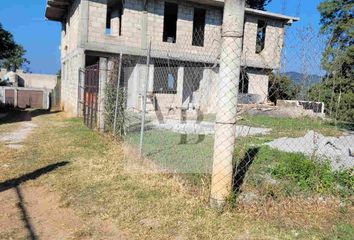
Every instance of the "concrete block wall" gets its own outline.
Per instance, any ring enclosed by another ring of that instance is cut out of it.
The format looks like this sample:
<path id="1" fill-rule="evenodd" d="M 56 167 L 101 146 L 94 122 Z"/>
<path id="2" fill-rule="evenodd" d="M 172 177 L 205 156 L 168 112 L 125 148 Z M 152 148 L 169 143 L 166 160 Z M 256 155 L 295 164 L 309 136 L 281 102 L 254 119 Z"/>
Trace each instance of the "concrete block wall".
<path id="1" fill-rule="evenodd" d="M 204 7 L 206 10 L 206 17 L 205 36 L 204 47 L 192 46 L 193 25 L 194 7 L 202 7 L 199 5 L 191 4 L 184 2 L 178 2 L 179 6 L 178 9 L 177 30 L 176 43 L 167 43 L 162 41 L 163 39 L 164 13 L 165 1 L 159 0 L 154 0 L 149 5 L 149 15 L 148 28 L 149 34 L 152 40 L 152 49 L 155 49 L 163 51 L 177 52 L 181 52 L 185 54 L 195 54 L 208 55 L 213 54 L 216 59 L 218 52 L 219 41 L 221 37 L 220 27 L 222 22 L 222 12 L 220 9 L 211 7 Z"/>
<path id="2" fill-rule="evenodd" d="M 62 76 L 61 85 L 62 83 L 61 92 L 61 102 L 62 108 L 72 116 L 79 116 L 79 107 L 78 102 L 79 96 L 78 91 L 79 93 L 80 68 L 83 69 L 85 65 L 85 56 L 83 50 L 78 50 L 62 61 Z"/>
<path id="3" fill-rule="evenodd" d="M 136 62 L 135 66 L 131 66 L 127 67 L 124 68 L 124 75 L 125 81 L 127 85 L 127 108 L 133 110 L 140 110 L 141 108 L 141 94 L 145 77 L 145 65 L 139 62 Z"/>
<path id="4" fill-rule="evenodd" d="M 17 71 L 18 76 L 24 80 L 24 87 L 29 88 L 44 88 L 49 90 L 53 90 L 55 87 L 57 83 L 57 75 L 41 74 L 39 74 L 25 73 L 21 71 Z"/>
<path id="5" fill-rule="evenodd" d="M 141 48 L 141 19 L 143 7 L 143 2 L 139 0 L 125 0 L 125 6 L 124 13 L 122 19 L 122 35 L 109 35 L 105 33 L 106 29 L 107 1 L 108 0 L 98 0 L 94 1 L 89 1 L 89 8 L 88 41 L 89 43 L 98 44 L 102 44 L 102 48 L 104 51 L 104 44 L 119 45 L 124 45 L 129 47 Z"/>
<path id="6" fill-rule="evenodd" d="M 167 43 L 163 41 L 164 7 L 164 0 L 150 0 L 148 3 L 148 14 L 143 13 L 143 0 L 125 0 L 124 9 L 124 13 L 122 17 L 122 36 L 116 34 L 110 35 L 105 34 L 106 26 L 107 0 L 96 0 L 94 1 L 89 1 L 88 32 L 88 43 L 100 48 L 104 51 L 110 51 L 114 46 L 126 48 L 144 49 L 146 48 L 144 39 L 146 35 L 152 39 L 152 49 L 163 52 L 179 53 L 178 56 L 189 56 L 193 54 L 204 56 L 214 59 L 218 58 L 221 35 L 222 13 L 222 9 L 203 5 L 194 4 L 186 2 L 172 1 L 179 3 L 177 26 L 177 36 L 176 43 Z M 280 67 L 280 58 L 283 45 L 284 29 L 283 22 L 246 14 L 243 60 L 243 66 L 277 69 Z M 206 15 L 205 38 L 204 47 L 192 46 L 193 20 L 195 6 L 206 9 Z M 257 25 L 258 19 L 266 20 L 267 24 L 265 48 L 260 54 L 255 53 L 256 46 Z M 144 26 L 145 16 L 147 20 L 147 28 L 145 33 Z M 113 34 L 117 32 L 117 29 L 112 29 Z M 112 24 L 112 27 L 117 27 L 119 24 Z"/>
<path id="7" fill-rule="evenodd" d="M 222 20 L 222 14 L 220 9 L 214 8 L 206 8 L 205 47 L 200 47 L 192 46 L 193 21 L 194 5 L 183 3 L 179 3 L 177 30 L 177 40 L 176 44 L 167 43 L 163 42 L 164 1 L 160 0 L 149 1 L 147 19 L 147 33 L 143 32 L 144 16 L 142 0 L 125 0 L 124 9 L 124 13 L 122 17 L 122 36 L 105 34 L 106 26 L 107 0 L 98 0 L 89 2 L 88 42 L 97 46 L 102 46 L 102 50 L 106 50 L 104 45 L 120 45 L 126 47 L 139 48 L 137 49 L 145 48 L 143 38 L 148 34 L 152 40 L 152 48 L 165 51 L 171 50 L 176 51 L 181 51 L 185 54 L 205 54 L 206 50 L 214 49 L 217 55 L 218 41 L 214 41 L 221 38 L 220 27 Z"/>
<path id="8" fill-rule="evenodd" d="M 198 82 L 195 81 L 195 77 L 190 78 L 189 74 L 187 73 L 193 71 L 186 66 L 183 62 L 178 66 L 177 85 L 177 93 L 153 93 L 156 106 L 163 115 L 176 114 L 180 108 L 187 108 L 192 105 L 196 108 L 200 109 L 204 114 L 215 113 L 216 109 L 216 100 L 217 98 L 215 89 L 219 78 L 219 71 L 218 67 L 207 67 L 200 69 L 201 75 Z M 128 91 L 127 94 L 127 108 L 133 110 L 141 110 L 141 95 L 146 74 L 146 65 L 141 62 L 136 62 L 134 65 L 124 69 L 124 76 Z M 261 70 L 253 69 L 247 69 L 246 72 L 249 80 L 248 93 L 258 95 L 259 103 L 263 103 L 267 101 L 268 95 L 268 90 L 269 78 L 267 74 Z M 153 58 L 150 67 L 150 79 L 148 89 L 152 90 L 154 65 L 154 60 Z"/>
<path id="9" fill-rule="evenodd" d="M 99 48 L 93 50 L 103 53 L 116 53 L 120 51 L 111 49 L 126 49 L 133 48 L 141 50 L 145 48 L 144 44 L 145 28 L 152 41 L 152 48 L 166 53 L 181 52 L 180 56 L 189 56 L 194 55 L 207 56 L 215 60 L 219 53 L 219 46 L 221 37 L 222 9 L 194 4 L 184 1 L 172 1 L 179 3 L 177 27 L 177 40 L 175 44 L 163 42 L 164 0 L 150 0 L 148 6 L 148 13 L 143 13 L 143 0 L 125 0 L 125 7 L 122 19 L 122 36 L 105 34 L 106 26 L 107 0 L 89 0 L 88 5 L 88 12 L 87 46 L 93 44 Z M 80 26 L 80 19 L 83 9 L 80 4 L 80 0 L 75 0 L 70 9 L 66 23 L 66 33 L 62 32 L 62 73 L 63 79 L 62 96 L 64 109 L 75 115 L 79 113 L 77 104 L 79 79 L 79 67 L 85 68 L 84 52 L 86 45 L 83 50 L 79 48 L 80 34 L 84 34 Z M 280 68 L 280 58 L 284 32 L 283 22 L 266 19 L 267 25 L 265 49 L 259 54 L 255 54 L 257 30 L 257 21 L 261 18 L 253 15 L 246 15 L 243 61 L 245 66 L 273 69 Z M 216 96 L 213 91 L 208 93 L 208 89 L 214 89 L 218 76 L 217 72 L 207 71 L 203 74 L 202 84 L 196 95 L 202 102 L 201 106 L 207 111 L 214 109 Z M 124 72 L 129 78 L 128 93 L 128 107 L 140 108 L 139 94 L 141 90 L 141 80 L 145 76 L 141 72 L 142 66 L 138 66 Z M 192 46 L 193 16 L 195 7 L 202 7 L 206 9 L 205 47 Z M 250 87 L 251 92 L 264 93 L 267 80 L 265 70 L 263 76 L 259 78 L 259 74 L 250 73 L 248 77 L 255 79 Z M 176 106 L 181 105 L 179 98 L 172 95 L 161 94 L 160 101 L 166 98 L 165 104 Z M 146 16 L 147 22 L 147 29 L 144 23 Z M 256 82 L 262 86 L 254 87 Z"/>
<path id="10" fill-rule="evenodd" d="M 16 81 L 23 83 L 23 87 L 30 88 L 44 88 L 49 90 L 53 90 L 55 87 L 57 83 L 57 75 L 43 74 L 41 74 L 27 73 L 22 70 L 18 69 L 17 71 L 16 69 L 15 75 Z M 9 72 L 5 69 L 0 68 L 0 79 L 4 77 Z"/>
<path id="11" fill-rule="evenodd" d="M 270 77 L 261 70 L 248 70 L 247 72 L 249 84 L 248 87 L 248 93 L 251 94 L 256 94 L 260 96 L 260 103 L 263 103 L 267 101 L 268 97 L 269 78 Z"/>
<path id="12" fill-rule="evenodd" d="M 81 34 L 81 31 L 79 31 L 80 25 L 79 27 L 80 11 L 80 1 L 82 0 L 74 0 L 73 4 L 70 6 L 66 19 L 62 22 L 61 39 L 61 57 L 64 58 L 72 52 L 76 50 L 78 46 L 79 42 L 79 34 Z"/>
<path id="13" fill-rule="evenodd" d="M 283 47 L 284 29 L 283 23 L 278 21 L 248 15 L 246 18 L 244 32 L 243 59 L 243 64 L 244 66 L 264 68 L 271 69 L 280 69 L 281 53 Z M 265 48 L 261 53 L 257 54 L 256 52 L 256 48 L 257 30 L 258 20 L 264 20 L 267 24 L 265 42 Z"/>

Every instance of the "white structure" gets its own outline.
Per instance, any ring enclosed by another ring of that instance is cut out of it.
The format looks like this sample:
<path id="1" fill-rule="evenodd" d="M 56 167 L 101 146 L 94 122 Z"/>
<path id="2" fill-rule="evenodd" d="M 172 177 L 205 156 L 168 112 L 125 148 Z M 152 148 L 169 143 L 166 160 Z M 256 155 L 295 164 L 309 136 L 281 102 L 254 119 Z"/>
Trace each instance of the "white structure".
<path id="1" fill-rule="evenodd" d="M 9 72 L 5 69 L 1 69 L 0 72 L 0 79 L 7 78 L 11 84 L 15 87 L 36 88 L 51 90 L 52 90 L 56 87 L 57 81 L 57 75 L 43 74 L 39 74 L 27 73 L 21 70 L 17 70 L 16 72 L 9 71 Z"/>

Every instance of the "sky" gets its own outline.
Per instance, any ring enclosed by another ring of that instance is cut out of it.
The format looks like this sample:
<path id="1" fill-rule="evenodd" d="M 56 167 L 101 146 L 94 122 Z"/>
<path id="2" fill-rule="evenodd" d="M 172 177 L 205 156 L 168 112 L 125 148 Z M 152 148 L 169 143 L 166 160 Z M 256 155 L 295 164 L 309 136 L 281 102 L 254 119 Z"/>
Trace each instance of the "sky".
<path id="1" fill-rule="evenodd" d="M 30 62 L 29 68 L 32 73 L 57 73 L 60 68 L 60 53 L 59 49 L 60 41 L 60 24 L 57 22 L 47 21 L 44 16 L 46 0 L 1 0 L 0 17 L 0 21 L 5 29 L 11 32 L 14 36 L 15 41 L 23 46 L 27 50 L 26 57 Z M 294 65 L 294 58 L 299 57 L 300 51 L 298 45 L 291 50 L 292 41 L 299 33 L 299 29 L 312 25 L 311 32 L 318 32 L 319 28 L 319 21 L 320 17 L 317 11 L 317 6 L 321 0 L 273 0 L 266 10 L 278 13 L 282 13 L 287 15 L 300 17 L 301 21 L 295 24 L 289 29 L 290 33 L 287 39 L 289 42 L 289 53 L 285 65 L 286 71 L 302 71 L 303 67 L 299 59 Z M 320 56 L 315 55 L 315 62 L 311 60 L 311 69 L 312 73 L 320 73 L 319 64 Z M 317 49 L 323 47 L 318 42 L 312 41 L 308 41 L 309 48 L 318 53 Z M 292 60 L 291 64 L 288 63 Z"/>

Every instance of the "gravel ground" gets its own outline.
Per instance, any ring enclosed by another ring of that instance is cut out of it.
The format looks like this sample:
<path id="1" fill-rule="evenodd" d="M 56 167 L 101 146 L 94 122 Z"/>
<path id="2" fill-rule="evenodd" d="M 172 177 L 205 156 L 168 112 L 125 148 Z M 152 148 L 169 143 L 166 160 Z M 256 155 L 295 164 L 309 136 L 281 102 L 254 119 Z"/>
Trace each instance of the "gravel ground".
<path id="1" fill-rule="evenodd" d="M 152 123 L 151 127 L 161 130 L 167 130 L 178 133 L 185 134 L 214 135 L 214 123 L 208 122 L 201 122 L 193 121 L 189 120 L 182 124 L 179 120 L 166 120 L 163 124 L 156 122 L 158 121 Z M 236 126 L 236 133 L 238 137 L 241 137 L 257 135 L 264 135 L 268 134 L 272 129 L 262 128 L 257 128 L 246 126 Z"/>
<path id="2" fill-rule="evenodd" d="M 313 131 L 309 131 L 304 137 L 296 138 L 282 138 L 278 139 L 266 144 L 271 147 L 283 151 L 293 153 L 302 153 L 308 156 L 316 156 L 322 160 L 329 160 L 333 169 L 335 170 L 344 169 L 349 169 L 354 167 L 354 158 L 351 154 L 351 150 L 354 146 L 354 133 L 349 134 L 338 138 L 334 137 L 326 137 Z"/>

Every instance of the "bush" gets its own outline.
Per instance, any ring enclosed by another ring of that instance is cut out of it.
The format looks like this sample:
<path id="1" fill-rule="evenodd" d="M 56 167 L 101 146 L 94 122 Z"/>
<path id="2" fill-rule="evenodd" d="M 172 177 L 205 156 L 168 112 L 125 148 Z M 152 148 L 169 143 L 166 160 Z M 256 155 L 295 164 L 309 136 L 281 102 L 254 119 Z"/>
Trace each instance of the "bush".
<path id="1" fill-rule="evenodd" d="M 300 91 L 300 87 L 293 83 L 293 81 L 286 76 L 284 75 L 278 75 L 270 74 L 269 79 L 269 93 L 268 93 L 270 101 L 275 102 L 278 100 L 291 100 L 296 98 Z"/>

